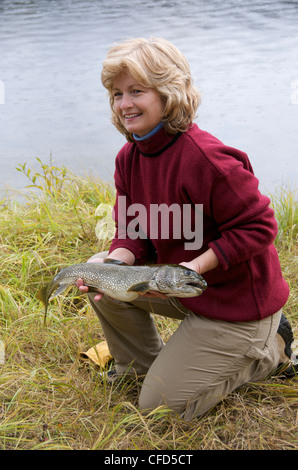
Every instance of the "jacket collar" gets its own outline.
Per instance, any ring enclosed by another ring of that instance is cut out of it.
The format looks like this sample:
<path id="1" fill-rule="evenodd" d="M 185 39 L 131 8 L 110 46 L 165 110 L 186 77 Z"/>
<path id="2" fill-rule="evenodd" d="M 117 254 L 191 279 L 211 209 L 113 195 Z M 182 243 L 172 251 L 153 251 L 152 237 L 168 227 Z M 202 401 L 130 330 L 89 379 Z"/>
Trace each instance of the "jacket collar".
<path id="1" fill-rule="evenodd" d="M 170 135 L 166 133 L 164 127 L 163 127 L 151 137 L 148 137 L 146 140 L 138 141 L 135 140 L 135 143 L 139 150 L 142 155 L 148 157 L 155 157 L 159 155 L 169 148 L 172 144 L 173 145 L 181 134 L 182 133 L 178 133 L 174 135 Z"/>

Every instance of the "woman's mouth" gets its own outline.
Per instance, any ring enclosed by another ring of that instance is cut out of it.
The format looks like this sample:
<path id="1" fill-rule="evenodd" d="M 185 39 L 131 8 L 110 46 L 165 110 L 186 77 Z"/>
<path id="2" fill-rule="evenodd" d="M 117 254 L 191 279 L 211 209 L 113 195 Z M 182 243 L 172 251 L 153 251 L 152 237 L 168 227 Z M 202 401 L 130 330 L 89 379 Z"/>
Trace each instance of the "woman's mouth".
<path id="1" fill-rule="evenodd" d="M 131 114 L 126 114 L 125 113 L 124 118 L 128 120 L 132 119 L 141 115 L 141 113 L 135 113 Z"/>

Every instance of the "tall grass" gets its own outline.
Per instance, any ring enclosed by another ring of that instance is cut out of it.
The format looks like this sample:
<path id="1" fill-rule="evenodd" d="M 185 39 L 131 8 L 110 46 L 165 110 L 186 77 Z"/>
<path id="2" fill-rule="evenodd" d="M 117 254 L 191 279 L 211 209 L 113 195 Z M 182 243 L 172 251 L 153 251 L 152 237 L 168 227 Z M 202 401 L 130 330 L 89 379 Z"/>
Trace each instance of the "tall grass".
<path id="1" fill-rule="evenodd" d="M 4 348 L 4 359 L 0 365 L 0 449 L 112 449 L 125 450 L 266 449 L 297 449 L 297 379 L 284 382 L 276 377 L 258 384 L 250 383 L 229 396 L 206 415 L 190 423 L 185 423 L 163 407 L 145 416 L 138 411 L 139 384 L 123 381 L 111 387 L 101 382 L 97 367 L 81 360 L 80 353 L 104 339 L 100 325 L 84 296 L 78 296 L 76 289 L 51 303 L 47 328 L 43 326 L 43 307 L 35 296 L 37 289 L 50 279 L 56 271 L 64 266 L 86 260 L 91 254 L 108 248 L 109 239 L 98 241 L 95 234 L 96 217 L 95 212 L 99 204 L 114 204 L 114 187 L 96 179 L 75 176 L 65 168 L 56 168 L 51 160 L 48 166 L 38 160 L 39 170 L 29 169 L 26 164 L 17 168 L 31 180 L 29 186 L 21 200 L 4 196 L 0 204 L 0 268 L 1 272 L 0 291 L 0 339 Z M 284 312 L 290 318 L 297 337 L 297 207 L 293 191 L 284 188 L 272 198 L 280 229 L 276 243 L 284 274 L 291 287 L 291 295 Z M 177 325 L 175 321 L 157 317 L 157 326 L 165 341 Z"/>
<path id="2" fill-rule="evenodd" d="M 297 193 L 296 189 L 289 190 L 289 186 L 284 185 L 276 190 L 275 194 L 271 194 L 271 203 L 274 210 L 276 218 L 278 222 L 278 233 L 276 241 L 277 246 L 284 251 L 291 252 L 296 241 L 297 243 L 298 223 L 298 214 Z"/>

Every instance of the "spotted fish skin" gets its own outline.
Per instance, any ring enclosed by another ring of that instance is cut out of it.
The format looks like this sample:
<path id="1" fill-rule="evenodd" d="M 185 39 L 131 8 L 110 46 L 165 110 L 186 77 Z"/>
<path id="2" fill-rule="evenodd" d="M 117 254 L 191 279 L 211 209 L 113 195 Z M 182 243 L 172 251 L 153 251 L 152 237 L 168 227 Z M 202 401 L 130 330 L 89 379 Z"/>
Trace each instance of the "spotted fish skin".
<path id="1" fill-rule="evenodd" d="M 45 319 L 46 319 L 48 303 L 50 299 L 60 294 L 67 288 L 76 284 L 79 278 L 83 280 L 84 284 L 89 287 L 89 291 L 102 293 L 116 299 L 128 302 L 135 300 L 138 296 L 150 291 L 159 292 L 167 296 L 184 297 L 192 297 L 201 295 L 207 287 L 206 281 L 196 272 L 180 265 L 169 265 L 165 264 L 159 265 L 130 266 L 115 260 L 106 259 L 103 263 L 84 263 L 72 265 L 59 271 L 50 283 L 42 288 L 37 294 L 37 298 L 43 302 L 45 306 Z"/>

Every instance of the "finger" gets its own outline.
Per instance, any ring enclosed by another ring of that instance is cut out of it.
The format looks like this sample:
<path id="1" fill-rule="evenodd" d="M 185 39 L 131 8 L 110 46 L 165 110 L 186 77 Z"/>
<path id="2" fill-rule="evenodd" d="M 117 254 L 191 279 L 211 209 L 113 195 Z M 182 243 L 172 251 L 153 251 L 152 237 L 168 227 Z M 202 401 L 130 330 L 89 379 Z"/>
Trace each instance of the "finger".
<path id="1" fill-rule="evenodd" d="M 80 292 L 85 293 L 87 293 L 89 290 L 90 289 L 86 286 L 83 285 L 79 287 Z"/>
<path id="2" fill-rule="evenodd" d="M 83 279 L 79 278 L 78 280 L 77 278 L 76 285 L 78 287 L 80 287 L 84 285 Z"/>
<path id="3" fill-rule="evenodd" d="M 84 283 L 83 279 L 79 278 L 76 282 L 76 285 L 81 293 L 87 293 L 89 289 L 88 290 L 88 286 L 85 286 Z"/>
<path id="4" fill-rule="evenodd" d="M 97 293 L 94 297 L 94 300 L 97 301 L 101 300 L 103 296 L 103 295 L 104 294 L 100 293 L 98 295 Z"/>

